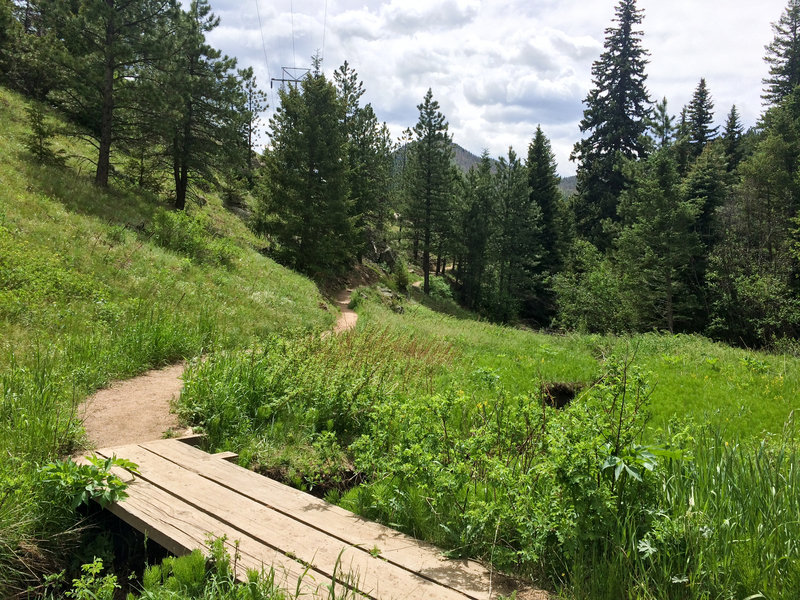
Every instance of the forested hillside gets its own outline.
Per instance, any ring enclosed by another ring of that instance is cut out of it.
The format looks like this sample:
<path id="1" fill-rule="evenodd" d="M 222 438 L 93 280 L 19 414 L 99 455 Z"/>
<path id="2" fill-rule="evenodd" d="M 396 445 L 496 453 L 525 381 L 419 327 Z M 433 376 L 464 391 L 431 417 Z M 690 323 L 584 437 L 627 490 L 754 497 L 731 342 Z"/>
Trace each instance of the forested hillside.
<path id="1" fill-rule="evenodd" d="M 793 414 L 797 407 L 800 315 L 800 0 L 788 0 L 765 51 L 764 108 L 757 123 L 746 130 L 736 106 L 717 107 L 706 77 L 700 77 L 686 106 L 677 109 L 648 85 L 647 20 L 636 0 L 619 0 L 592 72 L 572 155 L 578 175 L 562 182 L 550 138 L 542 125 L 528 132 L 528 147 L 475 157 L 456 143 L 433 87 L 420 98 L 413 121 L 396 140 L 371 102 L 354 64 L 327 65 L 317 53 L 307 75 L 276 90 L 272 116 L 263 123 L 268 95 L 252 69 L 210 45 L 208 35 L 222 25 L 209 0 L 0 0 L 0 597 L 113 597 L 120 568 L 101 576 L 97 560 L 114 560 L 113 535 L 79 524 L 95 522 L 88 497 L 109 492 L 112 473 L 60 460 L 86 445 L 75 410 L 90 391 L 155 366 L 187 359 L 186 391 L 176 407 L 185 421 L 207 433 L 212 448 L 239 452 L 241 463 L 446 548 L 453 555 L 479 558 L 568 599 L 795 599 L 800 592 L 798 445 Z M 131 566 L 128 590 L 144 598 L 287 598 L 264 572 L 247 586 L 235 586 L 218 555 L 214 566 L 166 561 L 162 570 Z M 358 290 L 351 303 L 365 317 L 354 334 L 323 337 L 336 312 L 320 290 L 334 290 L 355 267 L 364 263 L 381 278 L 380 290 Z M 256 144 L 261 128 L 269 133 L 266 147 Z"/>
<path id="2" fill-rule="evenodd" d="M 797 51 L 792 39 L 798 8 L 791 2 L 775 27 L 775 38 L 765 54 L 771 72 L 764 82 L 765 113 L 757 126 L 745 132 L 735 105 L 726 108 L 725 128 L 714 127 L 716 108 L 707 81 L 701 77 L 688 104 L 675 114 L 665 98 L 656 101 L 648 88 L 644 12 L 632 1 L 621 2 L 592 71 L 592 83 L 573 154 L 578 170 L 575 194 L 563 194 L 549 139 L 543 130 L 531 131 L 529 148 L 479 160 L 454 143 L 432 89 L 419 106 L 419 119 L 396 141 L 371 104 L 362 104 L 364 88 L 354 67 L 346 62 L 329 76 L 319 55 L 306 78 L 278 91 L 276 112 L 268 124 L 270 143 L 260 156 L 254 146 L 254 132 L 267 100 L 252 72 L 208 45 L 203 37 L 220 24 L 205 0 L 183 9 L 166 0 L 119 6 L 4 1 L 2 67 L 6 83 L 58 109 L 70 122 L 69 133 L 87 140 L 97 149 L 90 161 L 98 187 L 124 182 L 169 196 L 177 210 L 212 186 L 234 205 L 250 197 L 256 214 L 251 222 L 267 253 L 283 263 L 313 276 L 335 276 L 365 257 L 393 266 L 402 256 L 421 267 L 427 294 L 429 274 L 446 274 L 461 303 L 494 321 L 590 332 L 670 331 L 702 334 L 734 344 L 763 347 L 796 337 L 800 323 L 796 194 L 798 98 L 794 91 Z M 29 117 L 37 132 L 33 151 L 42 161 L 58 160 L 49 148 L 49 132 L 37 108 Z M 624 69 L 612 67 L 624 56 Z"/>

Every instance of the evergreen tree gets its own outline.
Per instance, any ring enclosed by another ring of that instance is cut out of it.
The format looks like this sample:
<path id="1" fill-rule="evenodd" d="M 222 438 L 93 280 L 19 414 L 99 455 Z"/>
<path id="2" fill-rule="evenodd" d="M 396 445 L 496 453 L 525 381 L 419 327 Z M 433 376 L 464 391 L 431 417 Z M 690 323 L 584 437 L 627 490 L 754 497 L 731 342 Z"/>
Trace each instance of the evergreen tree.
<path id="1" fill-rule="evenodd" d="M 353 243 L 354 235 L 350 218 L 347 179 L 347 139 L 342 127 L 344 107 L 333 84 L 321 73 L 319 60 L 315 58 L 315 69 L 299 83 L 279 92 L 280 104 L 270 123 L 272 146 L 264 157 L 263 189 L 259 190 L 258 229 L 276 243 L 276 255 L 286 263 L 308 274 L 339 273 L 351 263 L 354 256 Z"/>
<path id="2" fill-rule="evenodd" d="M 770 109 L 763 117 L 763 134 L 753 153 L 741 162 L 737 171 L 741 179 L 718 212 L 720 239 L 713 251 L 707 276 L 711 301 L 711 323 L 707 333 L 730 343 L 762 346 L 779 337 L 794 337 L 800 334 L 800 265 L 791 252 L 792 237 L 800 204 L 800 93 L 797 88 L 780 105 Z"/>
<path id="3" fill-rule="evenodd" d="M 164 141 L 163 146 L 171 168 L 175 187 L 175 208 L 184 210 L 191 177 L 197 177 L 214 182 L 216 172 L 232 173 L 235 165 L 247 164 L 245 124 L 250 117 L 246 107 L 246 94 L 235 70 L 236 60 L 222 55 L 220 51 L 207 44 L 205 35 L 219 25 L 219 19 L 212 13 L 208 0 L 193 0 L 188 10 L 179 14 L 175 26 L 176 32 L 172 38 L 171 58 L 162 78 L 160 91 L 164 96 L 166 111 L 161 122 L 157 121 L 152 125 L 163 128 Z"/>
<path id="4" fill-rule="evenodd" d="M 692 150 L 691 146 L 690 125 L 688 113 L 688 109 L 685 105 L 681 111 L 677 126 L 675 132 L 675 139 L 673 144 L 678 172 L 681 177 L 685 176 L 689 169 L 691 161 L 691 154 Z"/>
<path id="5" fill-rule="evenodd" d="M 635 299 L 639 314 L 637 328 L 661 327 L 673 333 L 676 328 L 690 320 L 695 308 L 692 304 L 693 298 L 687 293 L 691 260 L 699 251 L 699 240 L 694 228 L 699 209 L 695 202 L 681 197 L 676 163 L 669 148 L 655 153 L 643 164 L 637 167 L 639 172 L 631 187 L 624 195 L 620 208 L 625 224 L 618 241 L 620 266 L 624 270 L 629 294 Z"/>
<path id="6" fill-rule="evenodd" d="M 701 79 L 687 108 L 689 128 L 689 145 L 693 159 L 699 157 L 706 145 L 716 137 L 718 127 L 710 127 L 714 119 L 713 111 L 714 106 L 704 78 Z"/>
<path id="7" fill-rule="evenodd" d="M 690 267 L 689 296 L 698 300 L 698 309 L 695 313 L 691 328 L 695 331 L 701 331 L 706 327 L 710 308 L 707 289 L 708 256 L 719 240 L 720 234 L 718 212 L 729 193 L 728 181 L 730 177 L 727 172 L 725 156 L 722 147 L 717 144 L 707 145 L 701 155 L 691 166 L 681 185 L 681 198 L 695 206 L 698 212 L 693 228 L 700 245 L 696 254 L 691 257 Z"/>
<path id="8" fill-rule="evenodd" d="M 500 157 L 495 177 L 497 221 L 495 235 L 493 239 L 493 258 L 495 279 L 490 311 L 495 319 L 504 322 L 512 321 L 520 315 L 520 310 L 533 302 L 541 276 L 539 267 L 542 254 L 541 234 L 542 213 L 538 204 L 532 201 L 526 170 L 513 150 L 509 147 L 508 158 Z"/>
<path id="9" fill-rule="evenodd" d="M 101 186 L 107 186 L 111 169 L 111 149 L 115 141 L 124 137 L 125 124 L 118 121 L 118 113 L 133 104 L 137 91 L 137 75 L 143 63 L 156 60 L 162 45 L 153 32 L 158 31 L 158 23 L 168 17 L 175 7 L 174 0 L 141 0 L 136 2 L 113 0 L 77 0 L 73 2 L 64 2 L 57 0 L 40 0 L 39 5 L 45 22 L 63 44 L 63 51 L 57 55 L 62 74 L 60 85 L 53 97 L 64 112 L 76 123 L 84 128 L 96 145 L 98 152 L 94 182 Z"/>
<path id="10" fill-rule="evenodd" d="M 347 136 L 348 184 L 351 201 L 351 214 L 358 239 L 353 242 L 358 249 L 359 261 L 366 253 L 378 261 L 388 247 L 386 226 L 388 222 L 391 190 L 392 142 L 386 125 L 379 123 L 371 104 L 361 107 L 360 100 L 364 93 L 363 85 L 357 74 L 346 61 L 333 75 L 339 97 L 344 106 L 342 126 Z"/>
<path id="11" fill-rule="evenodd" d="M 63 42 L 49 23 L 45 23 L 39 4 L 31 0 L 17 3 L 4 0 L 8 9 L 0 9 L 0 19 L 11 17 L 6 23 L 5 32 L 0 31 L 0 37 L 5 36 L 5 42 L 0 45 L 0 76 L 8 85 L 37 100 L 45 101 L 50 91 L 58 86 L 63 79 L 63 72 L 58 66 L 58 59 L 63 53 Z"/>
<path id="12" fill-rule="evenodd" d="M 11 0 L 0 0 L 0 59 L 5 56 L 8 47 L 12 38 L 12 27 L 14 22 L 12 9 L 13 7 Z M 4 63 L 0 62 L 0 66 Z"/>
<path id="13" fill-rule="evenodd" d="M 642 23 L 643 11 L 637 9 L 635 0 L 621 0 L 616 8 L 615 27 L 607 28 L 603 54 L 592 66 L 592 88 L 584 102 L 586 106 L 580 128 L 585 137 L 575 145 L 571 159 L 578 159 L 578 198 L 576 202 L 576 221 L 578 232 L 599 247 L 607 248 L 610 243 L 609 235 L 603 231 L 604 222 L 617 220 L 617 201 L 627 182 L 620 165 L 627 159 L 637 159 L 647 154 L 643 139 L 651 111 L 649 94 L 645 86 L 646 77 L 647 52 L 641 45 L 642 32 L 635 28 Z"/>
<path id="14" fill-rule="evenodd" d="M 670 145 L 673 139 L 675 128 L 674 123 L 675 117 L 669 114 L 666 96 L 661 101 L 656 104 L 654 110 L 650 125 L 651 133 L 656 147 L 662 149 Z"/>
<path id="15" fill-rule="evenodd" d="M 531 206 L 537 206 L 541 214 L 540 253 L 537 270 L 537 293 L 523 310 L 526 317 L 531 318 L 542 324 L 549 324 L 555 312 L 554 295 L 551 286 L 551 278 L 560 271 L 563 263 L 564 241 L 559 208 L 563 197 L 558 186 L 561 178 L 557 175 L 557 167 L 549 140 L 538 125 L 534 137 L 528 148 L 527 167 Z"/>
<path id="16" fill-rule="evenodd" d="M 731 172 L 735 170 L 744 157 L 744 150 L 742 140 L 744 132 L 736 106 L 733 105 L 728 115 L 722 137 L 724 151 L 727 163 L 727 171 Z"/>
<path id="17" fill-rule="evenodd" d="M 348 175 L 348 185 L 351 197 L 351 212 L 359 239 L 355 242 L 359 259 L 366 253 L 377 261 L 389 248 L 387 225 L 390 219 L 392 184 L 391 177 L 393 162 L 392 152 L 394 148 L 389 130 L 385 123 L 379 123 L 370 103 L 356 111 L 349 127 L 348 157 L 350 168 Z"/>
<path id="18" fill-rule="evenodd" d="M 246 111 L 244 117 L 244 136 L 247 148 L 246 154 L 247 158 L 246 175 L 249 186 L 252 187 L 253 181 L 253 160 L 256 154 L 255 149 L 257 127 L 260 120 L 260 115 L 268 108 L 267 95 L 258 85 L 251 67 L 239 71 L 239 76 L 242 83 L 242 88 L 244 95 L 244 107 Z"/>
<path id="19" fill-rule="evenodd" d="M 495 217 L 495 191 L 492 173 L 492 162 L 487 151 L 485 149 L 477 166 L 472 166 L 464 181 L 465 210 L 462 221 L 463 261 L 461 268 L 461 300 L 467 308 L 476 311 L 483 307 L 488 263 L 488 245 L 493 232 Z"/>
<path id="20" fill-rule="evenodd" d="M 769 105 L 777 105 L 800 84 L 800 0 L 789 0 L 786 8 L 777 23 L 773 23 L 774 40 L 765 48 L 767 52 L 765 59 L 769 66 L 769 76 L 762 81 L 765 87 L 761 98 Z"/>
<path id="21" fill-rule="evenodd" d="M 448 210 L 453 190 L 453 182 L 451 168 L 452 153 L 451 140 L 444 115 L 440 112 L 438 102 L 433 99 L 432 90 L 429 89 L 422 103 L 418 105 L 419 119 L 413 129 L 415 138 L 410 157 L 411 185 L 410 193 L 411 205 L 411 217 L 419 232 L 422 249 L 422 266 L 424 279 L 423 290 L 425 294 L 429 294 L 430 261 L 438 221 L 448 216 Z"/>

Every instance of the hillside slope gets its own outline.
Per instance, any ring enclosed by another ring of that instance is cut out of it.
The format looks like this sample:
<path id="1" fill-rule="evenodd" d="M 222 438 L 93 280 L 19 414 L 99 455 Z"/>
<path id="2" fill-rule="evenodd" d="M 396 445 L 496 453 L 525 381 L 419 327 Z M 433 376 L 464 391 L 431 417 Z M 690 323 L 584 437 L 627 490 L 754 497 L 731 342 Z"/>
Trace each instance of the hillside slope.
<path id="1" fill-rule="evenodd" d="M 217 349 L 240 347 L 282 331 L 320 331 L 331 326 L 336 316 L 312 282 L 257 253 L 258 242 L 239 218 L 227 211 L 212 193 L 180 214 L 166 209 L 167 200 L 116 180 L 108 191 L 95 187 L 89 178 L 91 149 L 74 138 L 54 137 L 54 149 L 66 155 L 65 165 L 40 165 L 27 149 L 30 132 L 24 99 L 0 87 L 0 240 L 0 583 L 0 597 L 10 597 L 41 581 L 39 576 L 63 569 L 60 557 L 69 555 L 64 544 L 76 536 L 72 507 L 43 490 L 37 467 L 82 446 L 82 431 L 74 409 L 88 393 L 116 379 L 129 377 L 153 367 L 191 358 Z M 48 124 L 59 129 L 65 125 L 50 114 Z"/>

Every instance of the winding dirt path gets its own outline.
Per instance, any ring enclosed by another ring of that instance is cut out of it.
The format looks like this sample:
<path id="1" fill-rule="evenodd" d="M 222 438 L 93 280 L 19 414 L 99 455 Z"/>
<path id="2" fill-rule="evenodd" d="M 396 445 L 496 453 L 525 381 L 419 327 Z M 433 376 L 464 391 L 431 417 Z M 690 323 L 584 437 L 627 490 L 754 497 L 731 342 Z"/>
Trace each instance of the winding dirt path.
<path id="1" fill-rule="evenodd" d="M 97 392 L 80 405 L 77 411 L 78 418 L 82 419 L 90 447 L 105 448 L 161 439 L 167 431 L 180 435 L 190 432 L 180 427 L 177 416 L 170 411 L 172 400 L 179 397 L 183 384 L 182 378 L 185 365 L 181 363 L 158 370 L 153 370 L 128 380 L 115 382 L 109 387 Z M 336 297 L 336 304 L 342 310 L 331 332 L 338 334 L 355 328 L 358 316 L 349 306 L 352 289 L 344 289 Z"/>

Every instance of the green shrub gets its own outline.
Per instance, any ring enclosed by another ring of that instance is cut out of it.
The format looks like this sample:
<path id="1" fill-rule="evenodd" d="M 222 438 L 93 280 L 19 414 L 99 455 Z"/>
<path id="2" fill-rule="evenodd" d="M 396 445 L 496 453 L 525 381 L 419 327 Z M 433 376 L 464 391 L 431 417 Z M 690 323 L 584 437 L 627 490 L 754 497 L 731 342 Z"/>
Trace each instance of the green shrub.
<path id="1" fill-rule="evenodd" d="M 393 282 L 398 292 L 403 293 L 407 293 L 409 290 L 410 282 L 410 278 L 407 264 L 402 259 L 398 259 L 394 265 L 393 274 Z"/>
<path id="2" fill-rule="evenodd" d="M 431 297 L 441 300 L 453 300 L 453 295 L 449 284 L 444 277 L 431 276 L 429 279 L 429 292 Z"/>
<path id="3" fill-rule="evenodd" d="M 209 231 L 208 218 L 201 212 L 190 215 L 184 211 L 170 211 L 162 209 L 156 212 L 152 223 L 153 238 L 156 243 L 165 248 L 186 256 L 200 263 L 227 266 L 231 265 L 238 255 L 238 249 L 229 239 L 214 237 Z"/>
<path id="4" fill-rule="evenodd" d="M 637 330 L 637 318 L 635 312 L 629 304 L 624 288 L 624 284 L 611 259 L 605 257 L 587 241 L 577 241 L 574 246 L 566 269 L 554 277 L 553 287 L 556 293 L 558 310 L 555 322 L 561 328 L 584 332 L 619 333 Z"/>
<path id="5" fill-rule="evenodd" d="M 127 497 L 127 484 L 109 470 L 114 467 L 124 468 L 133 473 L 137 473 L 137 465 L 125 459 L 120 459 L 115 456 L 105 459 L 93 455 L 88 458 L 89 464 L 77 464 L 71 458 L 50 462 L 39 470 L 40 480 L 43 486 L 52 490 L 57 499 L 61 499 L 74 510 L 82 504 L 88 504 L 92 500 L 96 500 L 103 506 L 123 500 Z"/>

